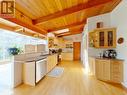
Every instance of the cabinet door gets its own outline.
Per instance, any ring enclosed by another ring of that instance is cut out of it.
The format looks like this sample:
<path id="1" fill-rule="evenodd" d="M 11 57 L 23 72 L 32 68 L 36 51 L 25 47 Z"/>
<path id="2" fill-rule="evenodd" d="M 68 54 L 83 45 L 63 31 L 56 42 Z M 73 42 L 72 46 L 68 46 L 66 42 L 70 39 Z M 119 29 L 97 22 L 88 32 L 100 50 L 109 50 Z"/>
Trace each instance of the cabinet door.
<path id="1" fill-rule="evenodd" d="M 47 59 L 47 73 L 50 71 L 52 66 L 50 65 L 52 65 L 51 56 L 48 56 Z"/>
<path id="2" fill-rule="evenodd" d="M 111 81 L 119 83 L 123 81 L 123 61 L 117 61 L 119 60 L 113 61 L 115 60 L 111 61 Z"/>
<path id="3" fill-rule="evenodd" d="M 23 66 L 23 76 L 24 80 L 23 78 L 24 83 L 30 85 L 35 86 L 35 76 L 36 78 L 35 74 L 36 76 L 35 71 L 35 62 L 27 62 L 29 63 L 24 63 Z"/>
<path id="4" fill-rule="evenodd" d="M 102 65 L 100 60 L 96 60 L 95 63 L 95 74 L 97 79 L 102 80 L 103 80 L 103 63 Z"/>
<path id="5" fill-rule="evenodd" d="M 108 60 L 104 60 L 100 62 L 103 64 L 103 80 L 108 81 L 110 80 L 110 61 Z"/>
<path id="6" fill-rule="evenodd" d="M 98 79 L 106 81 L 110 80 L 110 61 L 108 60 L 102 60 L 98 59 L 97 61 L 96 59 L 96 66 L 95 64 L 96 70 L 96 74 L 95 72 L 97 79 Z"/>
<path id="7" fill-rule="evenodd" d="M 100 32 L 96 31 L 93 33 L 93 37 L 94 47 L 99 48 L 99 33 Z"/>
<path id="8" fill-rule="evenodd" d="M 94 47 L 94 41 L 93 36 L 93 32 L 90 32 L 89 35 L 89 47 Z"/>
<path id="9" fill-rule="evenodd" d="M 107 46 L 110 47 L 116 47 L 116 34 L 115 29 L 108 29 L 106 30 L 107 34 Z"/>
<path id="10" fill-rule="evenodd" d="M 114 35 L 113 37 L 113 31 L 107 31 L 108 40 L 108 44 L 106 45 L 111 46 L 113 46 L 113 39 Z"/>
<path id="11" fill-rule="evenodd" d="M 36 83 L 40 81 L 39 80 L 43 77 L 44 77 L 44 76 L 46 73 L 46 63 L 47 63 L 46 59 L 42 59 L 44 60 L 37 61 L 36 64 Z"/>
<path id="12" fill-rule="evenodd" d="M 105 32 L 104 31 L 100 31 L 99 34 L 99 45 L 100 47 L 104 47 L 105 45 Z"/>

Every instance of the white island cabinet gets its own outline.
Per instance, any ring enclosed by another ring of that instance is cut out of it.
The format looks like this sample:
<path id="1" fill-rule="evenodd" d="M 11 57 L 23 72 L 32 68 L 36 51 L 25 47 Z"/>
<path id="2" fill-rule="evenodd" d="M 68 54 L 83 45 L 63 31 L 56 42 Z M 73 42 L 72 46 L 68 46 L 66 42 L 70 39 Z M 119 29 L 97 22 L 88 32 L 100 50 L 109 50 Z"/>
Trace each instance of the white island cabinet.
<path id="1" fill-rule="evenodd" d="M 34 86 L 46 75 L 46 67 L 47 63 L 46 65 L 47 61 L 46 58 L 44 59 L 37 60 L 30 62 L 24 63 L 23 68 L 23 73 L 24 71 L 23 76 L 23 81 L 24 83 L 29 85 Z"/>
<path id="2" fill-rule="evenodd" d="M 23 66 L 23 82 L 26 84 L 30 85 L 35 86 L 35 62 L 26 62 L 28 63 L 24 63 Z"/>

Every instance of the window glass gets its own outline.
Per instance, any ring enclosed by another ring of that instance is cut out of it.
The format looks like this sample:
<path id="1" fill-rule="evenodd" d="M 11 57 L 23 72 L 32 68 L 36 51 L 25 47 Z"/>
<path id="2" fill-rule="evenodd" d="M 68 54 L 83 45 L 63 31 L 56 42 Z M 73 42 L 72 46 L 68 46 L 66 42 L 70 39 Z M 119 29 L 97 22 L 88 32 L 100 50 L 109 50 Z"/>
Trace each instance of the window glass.
<path id="1" fill-rule="evenodd" d="M 11 58 L 11 57 L 8 52 L 8 48 L 14 47 L 14 46 L 22 49 L 23 50 L 24 50 L 24 46 L 27 44 L 35 44 L 33 45 L 40 44 L 47 44 L 47 41 L 42 39 L 32 37 L 16 33 L 1 29 L 0 30 L 0 60 L 12 59 Z"/>

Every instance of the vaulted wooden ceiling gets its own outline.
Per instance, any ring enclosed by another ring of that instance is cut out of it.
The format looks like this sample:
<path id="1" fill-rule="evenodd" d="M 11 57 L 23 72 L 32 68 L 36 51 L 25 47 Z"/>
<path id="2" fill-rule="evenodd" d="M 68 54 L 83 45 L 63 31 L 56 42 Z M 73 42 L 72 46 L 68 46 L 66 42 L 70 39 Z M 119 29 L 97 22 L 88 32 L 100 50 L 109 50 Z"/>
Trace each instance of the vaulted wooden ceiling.
<path id="1" fill-rule="evenodd" d="M 16 23 L 20 25 L 42 34 L 46 34 L 49 32 L 51 32 L 63 29 L 68 28 L 71 30 L 69 31 L 71 32 L 67 33 L 58 34 L 58 36 L 63 36 L 75 34 L 81 33 L 88 17 L 90 17 L 106 13 L 110 12 L 118 5 L 121 0 L 15 0 L 16 2 L 16 14 L 15 18 L 5 18 L 8 20 Z"/>

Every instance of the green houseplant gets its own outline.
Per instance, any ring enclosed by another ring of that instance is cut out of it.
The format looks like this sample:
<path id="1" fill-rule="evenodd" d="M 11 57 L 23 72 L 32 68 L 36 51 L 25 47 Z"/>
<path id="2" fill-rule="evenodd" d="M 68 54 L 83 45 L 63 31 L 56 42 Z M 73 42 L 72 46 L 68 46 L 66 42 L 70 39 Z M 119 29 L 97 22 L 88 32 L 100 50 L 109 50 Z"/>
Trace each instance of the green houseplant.
<path id="1" fill-rule="evenodd" d="M 23 51 L 21 49 L 16 47 L 11 47 L 13 48 L 8 48 L 9 54 L 12 55 L 17 55 Z"/>

